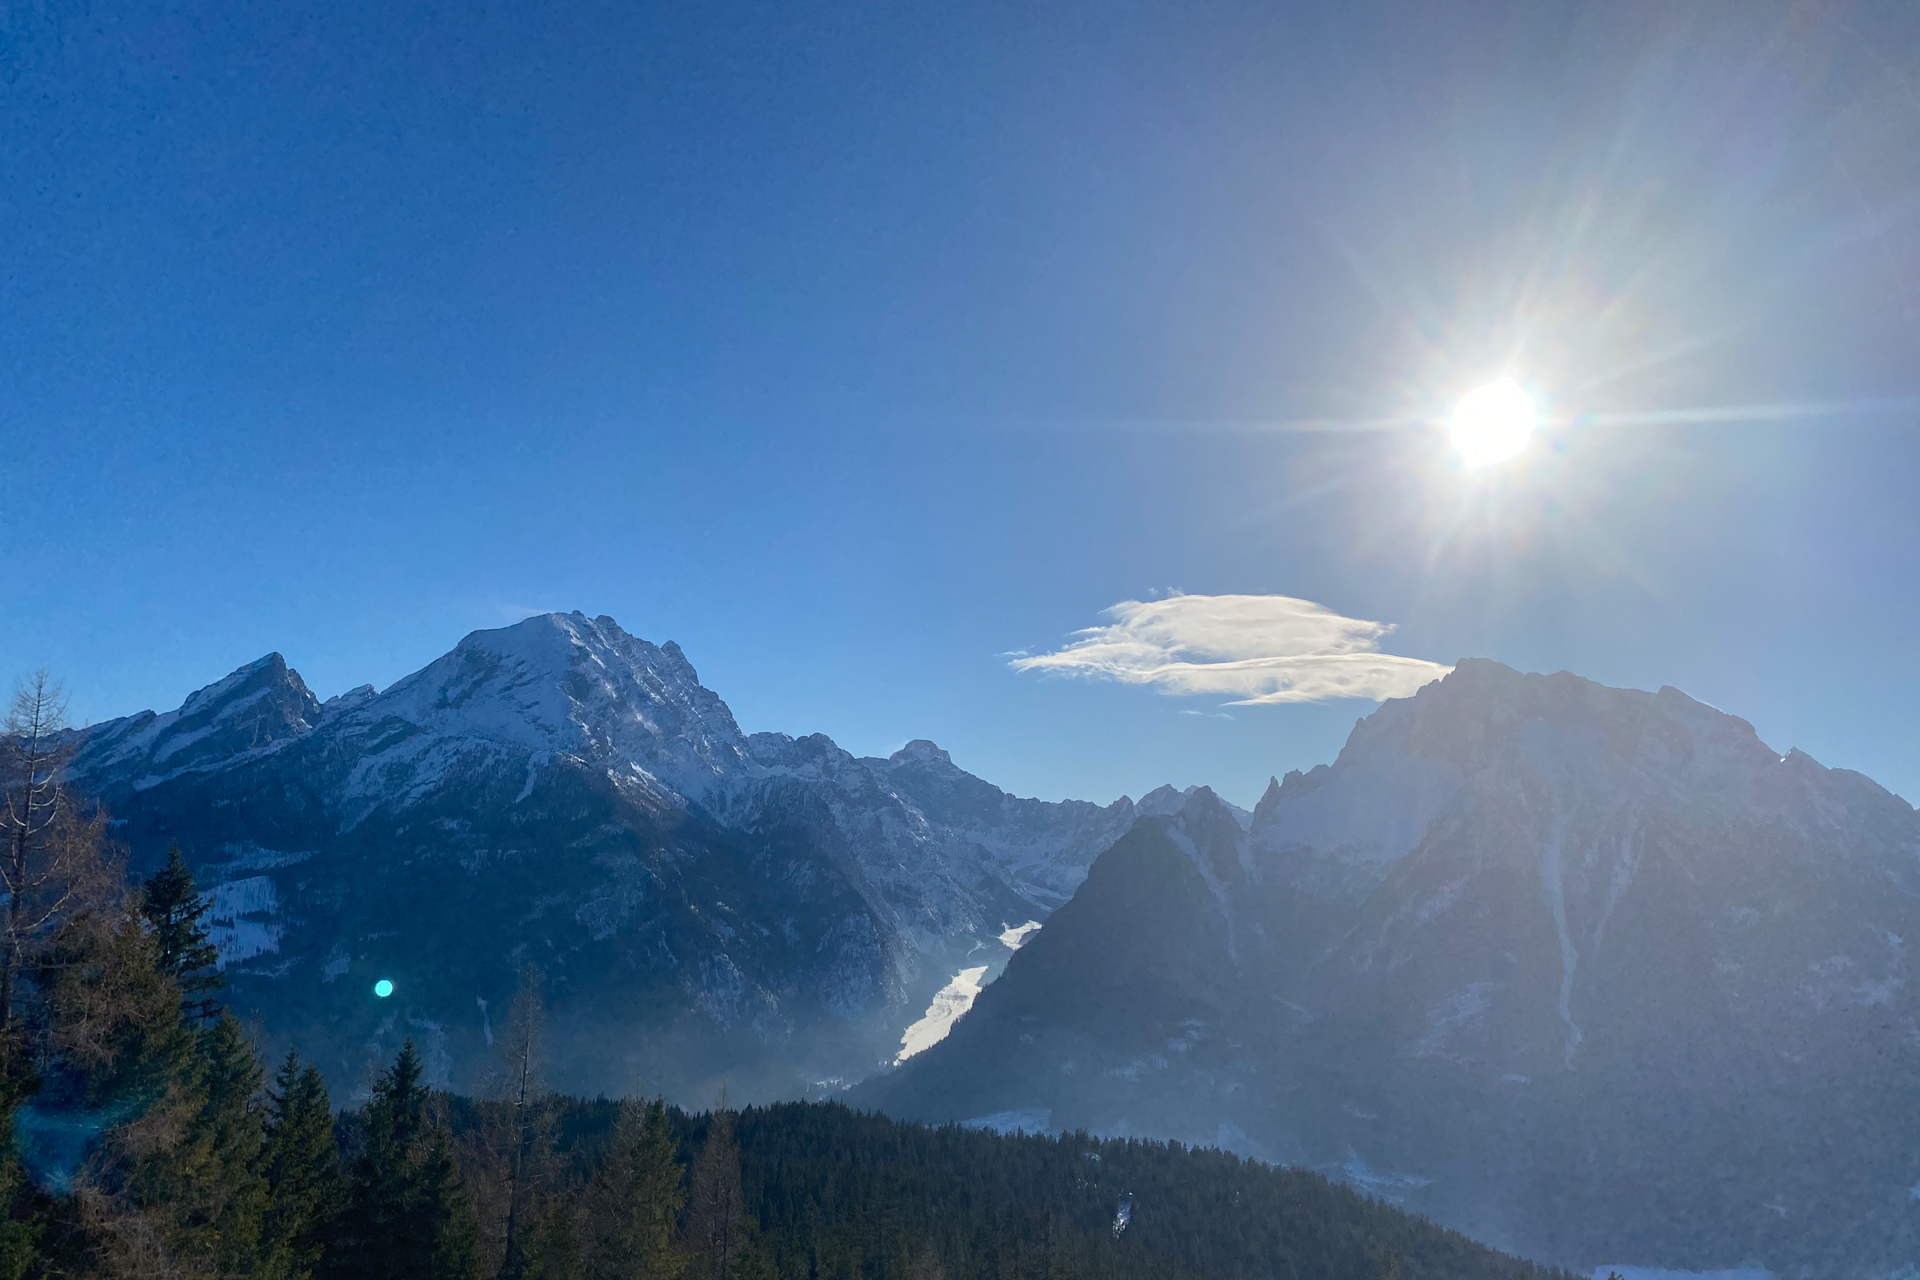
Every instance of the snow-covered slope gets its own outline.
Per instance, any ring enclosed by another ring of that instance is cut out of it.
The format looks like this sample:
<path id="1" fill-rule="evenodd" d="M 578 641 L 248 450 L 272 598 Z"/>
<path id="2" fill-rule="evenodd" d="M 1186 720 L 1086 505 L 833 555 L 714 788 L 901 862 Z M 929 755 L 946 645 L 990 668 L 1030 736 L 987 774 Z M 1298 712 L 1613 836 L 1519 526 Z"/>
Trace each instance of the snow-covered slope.
<path id="1" fill-rule="evenodd" d="M 1093 858 L 1133 820 L 1130 800 L 1103 807 L 1016 799 L 958 769 L 931 743 L 917 742 L 889 760 L 858 760 L 823 736 L 746 735 L 675 644 L 655 645 L 575 612 L 468 635 L 452 652 L 382 692 L 365 687 L 321 705 L 276 653 L 193 695 L 181 709 L 96 725 L 80 745 L 75 775 L 107 803 L 143 863 L 177 837 L 214 893 L 232 979 L 275 1037 L 323 1054 L 344 1079 L 407 1033 L 437 1046 L 439 1070 L 460 1083 L 485 1048 L 486 1002 L 505 998 L 519 963 L 532 959 L 551 970 L 556 1027 L 575 1037 L 570 1086 L 612 1092 L 637 1084 L 697 1092 L 724 1074 L 746 1096 L 799 1092 L 812 1080 L 856 1077 L 896 1052 L 899 1034 L 976 951 L 999 964 L 1001 929 L 1045 914 L 1072 891 Z M 364 996 L 375 975 L 393 978 L 407 999 L 382 1004 Z"/>
<path id="2" fill-rule="evenodd" d="M 1779 1274 L 1880 1275 L 1920 1262 L 1919 1151 L 1920 1005 L 1910 982 L 1908 951 L 1920 933 L 1920 817 L 1863 776 L 1769 749 L 1746 723 L 1667 688 L 1651 694 L 1466 660 L 1443 680 L 1362 720 L 1335 763 L 1273 783 L 1244 832 L 1223 805 L 1196 791 L 1175 814 L 1147 817 L 1111 851 L 944 1041 L 856 1098 L 928 1120 L 1048 1112 L 1053 1126 L 1178 1137 L 1313 1166 L 1506 1247 L 1577 1266 L 1622 1261 L 1700 1269 L 1764 1260 Z"/>

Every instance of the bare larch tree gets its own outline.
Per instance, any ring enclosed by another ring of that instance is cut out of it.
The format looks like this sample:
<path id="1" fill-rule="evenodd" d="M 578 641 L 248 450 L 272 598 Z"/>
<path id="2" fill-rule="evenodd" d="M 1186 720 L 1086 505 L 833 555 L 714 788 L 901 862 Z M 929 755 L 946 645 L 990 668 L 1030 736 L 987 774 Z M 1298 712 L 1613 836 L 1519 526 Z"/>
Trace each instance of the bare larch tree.
<path id="1" fill-rule="evenodd" d="M 66 784 L 65 771 L 74 746 L 66 727 L 64 693 L 45 670 L 28 677 L 17 687 L 0 738 L 0 892 L 5 894 L 4 937 L 0 937 L 0 1030 L 11 1026 L 19 1011 L 22 971 L 31 963 L 34 945 L 67 918 L 98 900 L 113 882 L 104 841 L 105 820 L 96 809 L 85 809 Z"/>
<path id="2" fill-rule="evenodd" d="M 731 1109 L 724 1084 L 709 1119 L 707 1137 L 692 1167 L 687 1230 L 695 1280 L 728 1280 L 746 1243 L 746 1225 L 735 1112 Z"/>
<path id="3" fill-rule="evenodd" d="M 496 1058 L 482 1078 L 482 1094 L 503 1106 L 493 1164 L 504 1184 L 501 1200 L 501 1276 L 512 1280 L 526 1274 L 527 1225 L 539 1219 L 542 1199 L 553 1174 L 554 1101 L 545 1081 L 545 1010 L 542 995 L 544 977 L 537 965 L 524 965 L 503 1034 L 496 1043 Z"/>

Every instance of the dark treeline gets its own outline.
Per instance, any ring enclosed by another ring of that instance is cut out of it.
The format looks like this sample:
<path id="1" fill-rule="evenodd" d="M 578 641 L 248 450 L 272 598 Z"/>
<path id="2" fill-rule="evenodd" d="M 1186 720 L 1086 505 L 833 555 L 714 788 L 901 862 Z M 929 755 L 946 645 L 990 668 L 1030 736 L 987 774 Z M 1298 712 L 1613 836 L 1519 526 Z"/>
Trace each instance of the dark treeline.
<path id="1" fill-rule="evenodd" d="M 683 1149 L 707 1151 L 718 1128 L 726 1148 L 737 1144 L 748 1247 L 758 1257 L 757 1272 L 788 1277 L 942 1277 L 1011 1280 L 1016 1277 L 1244 1277 L 1250 1280 L 1398 1276 L 1567 1280 L 1564 1274 L 1515 1259 L 1309 1173 L 1272 1167 L 1219 1151 L 1137 1140 L 1099 1140 L 1088 1135 L 1008 1136 L 951 1126 L 935 1129 L 855 1112 L 839 1104 L 787 1103 L 690 1116 L 670 1111 Z M 585 1147 L 594 1117 L 605 1115 L 610 1103 L 568 1103 Z"/>
<path id="2" fill-rule="evenodd" d="M 101 815 L 66 789 L 58 693 L 41 677 L 18 694 L 0 742 L 0 930 L 0 1280 L 103 1277 L 205 1280 L 1046 1280 L 1059 1277 L 1375 1280 L 1378 1276 L 1562 1279 L 1312 1176 L 1167 1144 L 1022 1137 L 905 1125 L 830 1104 L 793 1104 L 688 1114 L 661 1103 L 560 1098 L 544 1086 L 541 974 L 528 967 L 477 1097 L 431 1091 L 411 1043 L 379 1077 L 363 1106 L 337 1114 L 319 1072 L 290 1054 L 270 1075 L 221 999 L 216 955 L 204 926 L 206 907 L 177 848 L 153 877 L 128 884 Z"/>

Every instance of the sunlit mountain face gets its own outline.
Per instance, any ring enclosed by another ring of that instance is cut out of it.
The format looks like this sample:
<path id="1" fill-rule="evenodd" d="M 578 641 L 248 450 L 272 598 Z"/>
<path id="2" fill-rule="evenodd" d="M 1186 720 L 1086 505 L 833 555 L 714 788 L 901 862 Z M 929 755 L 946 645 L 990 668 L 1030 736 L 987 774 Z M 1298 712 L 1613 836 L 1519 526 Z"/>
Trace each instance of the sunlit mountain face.
<path id="1" fill-rule="evenodd" d="M 1046 1129 L 1171 1136 L 1324 1171 L 1473 1234 L 1538 1257 L 1586 1268 L 1616 1260 L 1709 1270 L 1759 1258 L 1778 1274 L 1879 1275 L 1910 1258 L 1920 1157 L 1909 1138 L 1920 1052 L 1920 1009 L 1909 982 L 1910 948 L 1920 933 L 1920 815 L 1865 777 L 1767 747 L 1746 723 L 1667 688 L 1651 694 L 1466 660 L 1443 680 L 1362 720 L 1336 762 L 1274 782 L 1245 830 L 1210 794 L 1196 793 L 1177 815 L 1144 819 L 1094 864 L 1085 882 L 943 1042 L 853 1096 L 901 1115 Z"/>
<path id="2" fill-rule="evenodd" d="M 408 1037 L 420 1042 L 436 1082 L 467 1087 L 524 964 L 540 965 L 552 990 L 555 1083 L 585 1094 L 656 1090 L 702 1102 L 723 1079 L 739 1100 L 832 1093 L 893 1058 L 957 971 L 996 975 L 1027 927 L 1070 896 L 1094 856 L 1131 825 L 1136 806 L 1015 799 L 960 769 L 932 742 L 914 741 L 889 758 L 855 759 L 823 736 L 745 735 L 675 644 L 651 645 L 603 618 L 553 614 L 469 637 L 448 655 L 382 692 L 366 687 L 321 703 L 276 654 L 197 692 L 177 711 L 104 722 L 81 737 L 75 778 L 109 806 L 140 867 L 178 840 L 211 898 L 214 934 L 237 1006 L 258 1020 L 269 1045 L 296 1047 L 350 1093 Z"/>

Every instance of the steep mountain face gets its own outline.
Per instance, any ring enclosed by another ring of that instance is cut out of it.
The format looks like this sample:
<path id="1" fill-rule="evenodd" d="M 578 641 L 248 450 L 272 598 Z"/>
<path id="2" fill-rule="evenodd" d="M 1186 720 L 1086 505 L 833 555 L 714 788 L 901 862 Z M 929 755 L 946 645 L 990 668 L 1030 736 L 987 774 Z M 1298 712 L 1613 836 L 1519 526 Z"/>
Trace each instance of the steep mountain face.
<path id="1" fill-rule="evenodd" d="M 1769 749 L 1747 724 L 1665 688 L 1652 695 L 1468 660 L 1445 679 L 1362 720 L 1335 763 L 1272 784 L 1246 829 L 1204 791 L 1173 815 L 1142 817 L 940 1044 L 852 1096 L 902 1116 L 1180 1137 L 1316 1168 L 1508 1249 L 1580 1267 L 1619 1263 L 1711 1268 L 1759 1259 L 1780 1275 L 1886 1275 L 1920 1262 L 1920 1007 L 1908 979 L 1908 951 L 1920 937 L 1920 816 L 1863 776 Z"/>
<path id="2" fill-rule="evenodd" d="M 321 716 L 322 705 L 276 652 L 195 693 L 176 711 L 158 715 L 150 711 L 99 725 L 84 740 L 87 771 L 127 778 L 134 787 L 150 786 L 168 776 L 267 750 L 312 728 Z"/>
<path id="3" fill-rule="evenodd" d="M 321 704 L 275 654 L 193 695 L 179 711 L 99 724 L 81 740 L 73 774 L 107 805 L 139 866 L 156 861 L 177 838 L 213 900 L 216 935 L 235 1000 L 274 1046 L 296 1045 L 350 1091 L 407 1036 L 419 1041 L 439 1081 L 469 1085 L 527 961 L 546 971 L 556 1085 L 586 1093 L 659 1089 L 701 1103 L 724 1078 L 737 1098 L 792 1096 L 859 1077 L 895 1055 L 901 1035 L 963 959 L 997 969 L 1009 951 L 997 935 L 1009 925 L 1047 916 L 1133 818 L 1133 806 L 1016 800 L 957 768 L 933 743 L 915 742 L 889 760 L 858 760 L 823 736 L 746 735 L 673 643 L 657 646 L 576 612 L 469 635 L 449 654 L 381 693 L 366 687 Z M 391 999 L 370 994 L 380 977 L 396 984 Z"/>

